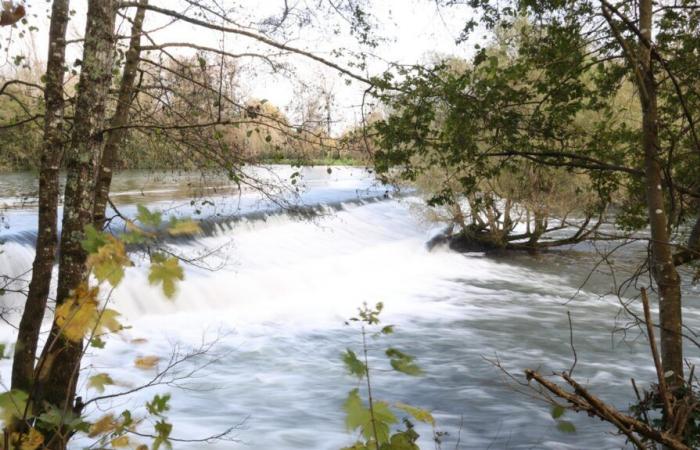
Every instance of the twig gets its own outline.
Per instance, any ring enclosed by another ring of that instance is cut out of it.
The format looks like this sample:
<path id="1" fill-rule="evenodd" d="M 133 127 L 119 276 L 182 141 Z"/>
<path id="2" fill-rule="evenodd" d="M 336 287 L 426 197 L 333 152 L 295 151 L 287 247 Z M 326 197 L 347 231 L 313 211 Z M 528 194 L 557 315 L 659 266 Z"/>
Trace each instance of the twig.
<path id="1" fill-rule="evenodd" d="M 634 378 L 631 378 L 631 383 L 634 391 L 639 403 L 641 404 L 642 400 L 641 396 L 638 389 L 635 381 Z M 645 408 L 640 408 L 642 412 L 642 414 L 646 423 L 649 424 L 649 419 Z"/>
<path id="2" fill-rule="evenodd" d="M 570 346 L 573 353 L 574 359 L 573 363 L 568 372 L 568 373 L 571 377 L 573 374 L 574 369 L 577 363 L 577 353 L 574 345 L 573 338 L 573 328 L 571 315 L 570 311 L 567 311 L 568 320 L 569 324 L 570 338 Z"/>

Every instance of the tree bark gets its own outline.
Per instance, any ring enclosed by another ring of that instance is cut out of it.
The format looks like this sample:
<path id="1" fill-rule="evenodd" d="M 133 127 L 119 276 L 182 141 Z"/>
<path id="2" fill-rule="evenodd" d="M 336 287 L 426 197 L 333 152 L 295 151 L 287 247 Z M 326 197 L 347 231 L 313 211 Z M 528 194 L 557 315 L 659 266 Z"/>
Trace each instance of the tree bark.
<path id="1" fill-rule="evenodd" d="M 39 175 L 39 185 L 38 222 L 36 248 L 28 294 L 19 328 L 13 361 L 11 385 L 13 389 L 28 391 L 32 384 L 38 339 L 48 299 L 57 244 L 57 210 L 59 198 L 59 173 L 62 155 L 63 140 L 64 104 L 63 90 L 67 26 L 69 19 L 69 0 L 54 0 L 52 10 L 49 34 L 49 45 L 44 96 L 45 104 L 45 115 L 43 145 Z"/>
<path id="2" fill-rule="evenodd" d="M 125 139 L 127 132 L 125 125 L 127 125 L 130 110 L 134 96 L 135 83 L 141 50 L 141 42 L 142 28 L 148 0 L 140 0 L 140 5 L 137 9 L 132 26 L 129 49 L 127 53 L 115 112 L 110 122 L 110 128 L 114 129 L 108 132 L 101 163 L 99 166 L 95 189 L 94 219 L 95 225 L 98 229 L 104 228 L 106 208 L 108 202 L 113 172 L 117 154 Z"/>
<path id="3" fill-rule="evenodd" d="M 112 69 L 115 38 L 114 29 L 118 0 L 88 0 L 88 6 L 82 68 L 80 77 L 71 145 L 66 152 L 66 162 L 67 178 L 65 192 L 63 223 L 60 244 L 59 273 L 56 303 L 59 306 L 69 300 L 74 290 L 88 278 L 85 263 L 87 255 L 81 244 L 84 229 L 93 220 L 94 184 L 96 173 L 96 164 L 100 160 L 103 146 L 102 128 L 104 128 L 106 99 L 112 78 Z M 46 402 L 67 412 L 74 409 L 74 400 L 83 347 L 83 342 L 72 342 L 61 335 L 60 328 L 54 320 L 47 344 L 44 348 L 38 365 L 33 402 L 41 410 Z M 64 449 L 67 437 L 53 436 L 51 449 Z"/>
<path id="4" fill-rule="evenodd" d="M 668 229 L 668 222 L 664 200 L 662 170 L 659 160 L 658 116 L 657 103 L 657 89 L 653 70 L 651 48 L 646 43 L 652 43 L 652 0 L 640 0 L 639 5 L 640 28 L 642 35 L 639 44 L 639 61 L 641 73 L 640 95 L 643 115 L 642 145 L 644 153 L 645 179 L 648 213 L 651 232 L 651 256 L 650 267 L 658 288 L 659 300 L 659 317 L 662 365 L 664 373 L 674 372 L 668 383 L 672 388 L 679 386 L 683 379 L 683 353 L 680 278 L 673 261 L 673 250 Z"/>

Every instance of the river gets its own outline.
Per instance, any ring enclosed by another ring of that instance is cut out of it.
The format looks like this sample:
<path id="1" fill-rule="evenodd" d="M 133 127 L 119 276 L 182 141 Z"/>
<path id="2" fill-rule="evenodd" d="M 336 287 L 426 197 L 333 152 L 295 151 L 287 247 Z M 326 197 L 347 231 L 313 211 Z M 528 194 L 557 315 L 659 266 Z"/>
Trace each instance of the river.
<path id="1" fill-rule="evenodd" d="M 85 360 L 81 388 L 84 399 L 95 395 L 84 382 L 91 373 L 107 372 L 119 385 L 106 388 L 109 394 L 147 382 L 154 373 L 132 367 L 136 357 L 158 355 L 166 359 L 174 348 L 183 351 L 216 341 L 208 354 L 184 364 L 184 371 L 199 369 L 183 386 L 157 386 L 125 398 L 90 405 L 88 413 L 97 418 L 104 409 L 138 409 L 156 393 L 171 392 L 173 397 L 168 417 L 174 425 L 172 437 L 192 439 L 216 434 L 234 425 L 233 441 L 175 443 L 175 449 L 338 449 L 355 441 L 344 427 L 343 401 L 357 382 L 345 372 L 339 355 L 347 348 L 360 349 L 361 335 L 343 323 L 364 303 L 384 302 L 383 323 L 396 325 L 395 333 L 371 343 L 370 364 L 382 368 L 381 348 L 392 346 L 414 355 L 426 374 L 419 378 L 377 370 L 373 379 L 376 398 L 410 403 L 432 411 L 443 437 L 442 449 L 611 449 L 624 447 L 624 439 L 610 433 L 611 427 L 582 415 L 567 413 L 564 418 L 575 423 L 576 433 L 559 432 L 547 405 L 517 391 L 492 361 L 497 359 L 519 378 L 524 368 L 539 368 L 543 373 L 570 368 L 573 360 L 567 311 L 571 313 L 577 362 L 575 373 L 593 392 L 624 410 L 633 399 L 630 376 L 643 386 L 655 378 L 647 345 L 637 329 L 614 333 L 628 323 L 617 298 L 609 295 L 611 279 L 602 265 L 581 288 L 600 257 L 587 245 L 536 256 L 523 254 L 494 257 L 477 254 L 459 254 L 442 247 L 427 251 L 425 243 L 440 227 L 423 221 L 412 192 L 394 192 L 376 183 L 372 175 L 358 168 L 302 168 L 300 182 L 288 191 L 301 193 L 294 199 L 314 214 L 288 215 L 252 193 L 228 191 L 225 185 L 189 201 L 193 184 L 179 176 L 159 178 L 136 172 L 118 175 L 114 197 L 125 214 L 132 214 L 136 202 L 180 214 L 213 219 L 206 236 L 172 245 L 185 255 L 209 255 L 188 268 L 173 301 L 148 284 L 143 261 L 130 269 L 111 301 L 131 328 L 107 340 L 104 350 L 92 349 Z M 31 267 L 34 209 L 24 192 L 34 189 L 30 174 L 17 174 L 14 181 L 2 174 L 0 204 L 4 203 L 0 275 L 21 276 Z M 689 329 L 700 329 L 700 304 L 696 289 L 685 285 L 684 318 Z M 630 247 L 617 257 L 620 280 L 632 267 L 640 248 Z M 434 448 L 430 427 L 418 424 L 422 449 Z M 12 343 L 13 329 L 0 325 L 0 342 Z M 284 179 L 299 168 L 275 167 L 270 172 Z M 3 383 L 9 382 L 9 359 L 0 364 Z M 698 362 L 698 349 L 687 346 L 689 361 Z M 8 294 L 1 299 L 7 307 L 19 300 Z M 84 439 L 76 442 L 76 449 L 89 443 Z"/>

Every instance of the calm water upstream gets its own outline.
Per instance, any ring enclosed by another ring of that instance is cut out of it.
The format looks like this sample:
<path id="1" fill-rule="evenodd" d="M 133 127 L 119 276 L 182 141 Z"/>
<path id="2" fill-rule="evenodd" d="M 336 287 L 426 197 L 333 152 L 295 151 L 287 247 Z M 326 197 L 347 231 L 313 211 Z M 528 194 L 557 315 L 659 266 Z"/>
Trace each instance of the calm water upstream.
<path id="1" fill-rule="evenodd" d="M 185 349 L 217 339 L 211 354 L 221 356 L 186 382 L 186 390 L 163 386 L 90 409 L 98 417 L 102 408 L 137 408 L 158 392 L 172 392 L 173 436 L 191 439 L 211 435 L 242 422 L 234 436 L 239 442 L 174 445 L 183 449 L 338 449 L 354 441 L 344 428 L 343 400 L 357 382 L 345 374 L 339 355 L 346 347 L 359 348 L 361 337 L 343 323 L 363 303 L 385 302 L 384 323 L 396 324 L 396 333 L 371 345 L 391 345 L 415 355 L 426 374 L 418 379 L 381 371 L 373 378 L 378 399 L 404 401 L 432 410 L 441 431 L 447 432 L 442 449 L 487 449 L 622 449 L 625 440 L 611 434 L 606 426 L 584 416 L 566 415 L 578 427 L 575 435 L 558 432 L 547 406 L 516 392 L 489 360 L 498 359 L 518 376 L 524 368 L 539 368 L 544 372 L 569 368 L 572 360 L 566 311 L 571 311 L 578 362 L 575 373 L 599 395 L 624 410 L 633 397 L 629 377 L 644 385 L 654 379 L 647 346 L 634 329 L 625 336 L 612 332 L 626 323 L 616 298 L 604 295 L 610 288 L 610 277 L 599 272 L 574 296 L 598 259 L 592 248 L 533 256 L 486 257 L 479 254 L 458 254 L 442 247 L 429 252 L 424 245 L 437 228 L 423 222 L 415 210 L 416 199 L 407 194 L 385 198 L 385 188 L 375 185 L 372 176 L 359 169 L 335 168 L 330 175 L 325 168 L 304 169 L 300 202 L 315 207 L 318 214 L 309 221 L 274 212 L 274 206 L 248 193 L 237 195 L 222 184 L 214 192 L 200 193 L 194 205 L 188 200 L 192 186 L 178 177 L 158 181 L 138 173 L 121 174 L 114 197 L 128 214 L 136 201 L 163 209 L 218 218 L 205 237 L 176 245 L 178 250 L 191 255 L 214 253 L 203 261 L 208 267 L 188 267 L 176 298 L 168 302 L 157 288 L 149 287 L 143 267 L 131 268 L 112 300 L 132 328 L 108 340 L 105 350 L 94 350 L 85 361 L 84 379 L 97 372 L 107 372 L 121 385 L 107 388 L 109 394 L 146 382 L 154 373 L 133 368 L 134 358 L 149 355 L 168 356 L 175 346 Z M 5 203 L 0 274 L 21 275 L 31 267 L 34 210 L 23 192 L 33 189 L 28 175 L 0 176 L 0 204 Z M 700 301 L 696 289 L 686 286 L 685 320 L 690 329 L 700 330 Z M 418 426 L 422 449 L 434 448 L 429 428 Z M 12 342 L 13 329 L 2 324 L 0 342 Z M 633 249 L 618 257 L 619 266 L 630 268 Z M 293 169 L 279 166 L 270 172 L 286 179 Z M 9 361 L 1 361 L 2 382 L 9 381 Z M 698 362 L 698 349 L 688 347 L 689 360 Z M 203 358 L 188 364 L 187 369 L 202 366 Z M 18 300 L 7 295 L 2 300 L 7 306 Z M 84 399 L 95 395 L 82 385 Z"/>

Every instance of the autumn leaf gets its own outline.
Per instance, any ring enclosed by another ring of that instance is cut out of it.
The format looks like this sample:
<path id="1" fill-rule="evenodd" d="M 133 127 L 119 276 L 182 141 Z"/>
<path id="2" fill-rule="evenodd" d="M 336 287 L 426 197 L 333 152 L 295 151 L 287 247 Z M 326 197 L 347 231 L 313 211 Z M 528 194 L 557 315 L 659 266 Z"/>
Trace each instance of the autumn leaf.
<path id="1" fill-rule="evenodd" d="M 114 415 L 110 413 L 104 416 L 90 426 L 88 437 L 94 437 L 108 433 L 114 431 L 120 424 L 115 420 Z"/>
<path id="2" fill-rule="evenodd" d="M 57 307 L 55 312 L 57 325 L 59 326 L 63 335 L 69 340 L 75 342 L 82 340 L 89 330 L 90 330 L 96 325 L 98 310 L 98 303 L 96 299 L 98 292 L 98 288 L 89 288 L 83 283 L 74 290 L 72 297 Z"/>
<path id="3" fill-rule="evenodd" d="M 114 381 L 112 379 L 108 374 L 104 373 L 100 373 L 89 378 L 88 386 L 96 389 L 100 393 L 104 392 L 106 385 L 113 385 Z"/>
<path id="4" fill-rule="evenodd" d="M 154 259 L 150 268 L 150 272 L 148 277 L 149 283 L 153 285 L 162 284 L 163 293 L 168 298 L 172 298 L 176 291 L 176 280 L 184 280 L 184 272 L 177 259 L 173 257 L 165 259 Z"/>
<path id="5" fill-rule="evenodd" d="M 124 274 L 124 268 L 129 267 L 133 265 L 126 253 L 124 243 L 113 236 L 109 235 L 105 239 L 105 243 L 102 244 L 96 252 L 90 254 L 87 261 L 88 265 L 99 282 L 107 281 L 113 286 L 117 286 L 123 278 Z"/>
<path id="6" fill-rule="evenodd" d="M 435 421 L 431 413 L 427 411 L 404 403 L 399 402 L 395 404 L 395 407 L 411 415 L 415 420 L 435 426 Z"/>
<path id="7" fill-rule="evenodd" d="M 100 332 L 106 330 L 112 332 L 120 331 L 124 327 L 115 319 L 119 315 L 116 311 L 109 309 L 105 309 L 100 312 L 97 296 L 100 290 L 96 287 L 90 288 L 84 283 L 74 290 L 72 297 L 56 308 L 56 322 L 59 326 L 63 335 L 70 341 L 77 342 L 83 339 L 87 334 L 93 330 Z"/>
<path id="8" fill-rule="evenodd" d="M 130 445 L 130 441 L 128 436 L 121 436 L 114 439 L 112 439 L 111 443 L 112 447 L 118 448 L 121 447 L 126 447 Z"/>
<path id="9" fill-rule="evenodd" d="M 137 358 L 134 362 L 134 366 L 140 369 L 148 370 L 154 368 L 160 360 L 160 358 L 156 356 L 145 356 Z"/>
<path id="10" fill-rule="evenodd" d="M 27 434 L 23 436 L 20 448 L 20 450 L 36 450 L 41 447 L 44 442 L 44 435 L 34 428 L 31 428 Z"/>
<path id="11" fill-rule="evenodd" d="M 98 320 L 98 330 L 107 330 L 113 333 L 117 332 L 123 329 L 123 325 L 116 318 L 121 315 L 115 310 L 106 308 L 102 312 Z"/>

